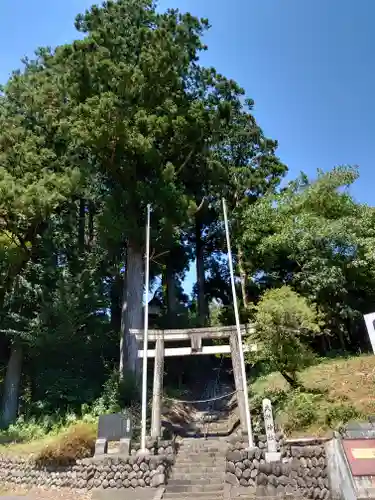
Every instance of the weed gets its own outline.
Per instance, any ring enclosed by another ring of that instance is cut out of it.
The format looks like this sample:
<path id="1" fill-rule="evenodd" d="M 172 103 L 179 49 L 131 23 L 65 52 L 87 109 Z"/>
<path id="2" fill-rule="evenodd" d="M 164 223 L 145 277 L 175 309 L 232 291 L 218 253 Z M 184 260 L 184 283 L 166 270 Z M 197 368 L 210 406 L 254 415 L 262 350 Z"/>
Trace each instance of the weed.
<path id="1" fill-rule="evenodd" d="M 95 446 L 96 431 L 94 426 L 86 423 L 79 423 L 72 426 L 66 431 L 41 450 L 36 457 L 36 463 L 41 466 L 52 465 L 66 465 L 73 464 L 78 459 L 90 457 L 93 455 Z"/>
<path id="2" fill-rule="evenodd" d="M 331 427 L 340 427 L 344 424 L 351 420 L 354 420 L 364 418 L 363 414 L 359 411 L 351 404 L 338 404 L 328 409 L 326 415 L 326 423 Z"/>

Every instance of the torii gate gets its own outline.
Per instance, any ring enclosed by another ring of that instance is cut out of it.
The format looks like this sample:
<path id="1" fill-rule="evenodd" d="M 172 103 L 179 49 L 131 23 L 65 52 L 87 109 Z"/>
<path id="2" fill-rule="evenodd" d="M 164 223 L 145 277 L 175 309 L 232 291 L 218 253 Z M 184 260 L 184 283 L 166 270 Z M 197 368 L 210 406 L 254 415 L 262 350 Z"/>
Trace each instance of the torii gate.
<path id="1" fill-rule="evenodd" d="M 161 436 L 161 417 L 164 369 L 164 357 L 195 355 L 231 354 L 234 378 L 240 417 L 241 428 L 246 430 L 246 417 L 245 406 L 244 387 L 240 360 L 239 347 L 236 329 L 236 326 L 222 326 L 218 327 L 212 327 L 188 329 L 148 330 L 148 340 L 155 343 L 155 349 L 147 349 L 147 358 L 155 358 L 154 367 L 153 392 L 152 405 L 151 434 L 152 438 L 157 438 Z M 165 348 L 165 342 L 185 341 L 190 340 L 191 347 L 181 347 Z M 229 344 L 221 345 L 204 345 L 203 341 L 209 339 L 223 339 L 229 337 Z M 131 335 L 134 335 L 137 344 L 143 340 L 144 333 L 143 330 L 130 330 Z M 243 345 L 243 352 L 256 351 L 256 345 Z M 248 328 L 244 325 L 241 325 L 241 332 L 242 336 L 251 332 L 252 328 Z M 144 350 L 138 349 L 138 357 L 143 358 Z"/>

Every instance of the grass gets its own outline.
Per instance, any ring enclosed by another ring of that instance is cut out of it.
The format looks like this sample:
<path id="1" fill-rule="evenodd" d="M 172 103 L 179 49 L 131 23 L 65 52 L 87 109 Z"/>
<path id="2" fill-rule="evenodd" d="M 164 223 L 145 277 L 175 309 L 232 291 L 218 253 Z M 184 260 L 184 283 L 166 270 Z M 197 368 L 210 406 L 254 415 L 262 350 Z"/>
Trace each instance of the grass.
<path id="1" fill-rule="evenodd" d="M 331 431 L 340 427 L 349 420 L 360 419 L 375 414 L 375 355 L 364 355 L 360 356 L 337 359 L 323 360 L 318 364 L 307 369 L 300 374 L 300 379 L 307 392 L 292 391 L 287 383 L 279 373 L 274 373 L 257 379 L 251 386 L 251 396 L 256 405 L 264 397 L 269 397 L 274 403 L 277 422 L 291 435 L 326 435 Z"/>
<path id="2" fill-rule="evenodd" d="M 53 449 L 61 449 L 61 442 L 68 441 L 68 444 L 74 437 L 78 446 L 77 433 L 88 436 L 91 443 L 95 440 L 95 434 L 97 427 L 97 418 L 86 415 L 82 418 L 78 419 L 71 416 L 62 420 L 57 420 L 52 426 L 49 422 L 47 426 L 45 421 L 34 421 L 36 420 L 24 421 L 22 418 L 12 425 L 5 431 L 0 431 L 0 455 L 7 456 L 16 456 L 24 458 L 29 457 L 36 459 L 48 450 Z"/>
<path id="3" fill-rule="evenodd" d="M 67 428 L 61 429 L 58 433 L 50 434 L 42 438 L 24 442 L 18 443 L 17 442 L 0 445 L 0 455 L 28 458 L 33 458 L 42 465 L 54 464 L 59 465 L 66 465 L 72 463 L 77 459 L 92 456 L 96 437 L 96 426 L 92 423 L 79 421 Z"/>
<path id="4" fill-rule="evenodd" d="M 326 359 L 302 372 L 299 377 L 307 391 L 292 391 L 279 372 L 257 378 L 251 385 L 251 403 L 254 422 L 259 427 L 262 420 L 261 413 L 261 406 L 263 397 L 269 397 L 273 403 L 276 422 L 291 436 L 311 436 L 326 435 L 338 428 L 349 420 L 362 419 L 375 414 L 375 355 L 362 355 L 355 357 Z M 92 451 L 97 423 L 97 419 L 87 414 L 83 421 L 67 417 L 56 423 L 45 420 L 41 422 L 25 422 L 21 420 L 5 432 L 0 432 L 0 455 L 31 457 L 46 462 L 62 462 L 85 456 Z"/>

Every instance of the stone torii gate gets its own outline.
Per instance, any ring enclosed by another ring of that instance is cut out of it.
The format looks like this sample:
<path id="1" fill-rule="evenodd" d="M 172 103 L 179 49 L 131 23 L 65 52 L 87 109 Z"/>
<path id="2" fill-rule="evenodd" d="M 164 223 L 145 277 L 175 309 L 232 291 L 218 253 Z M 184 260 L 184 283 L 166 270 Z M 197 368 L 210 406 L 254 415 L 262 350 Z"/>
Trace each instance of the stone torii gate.
<path id="1" fill-rule="evenodd" d="M 241 425 L 242 430 L 246 430 L 246 414 L 245 407 L 244 386 L 241 367 L 239 347 L 236 326 L 213 327 L 186 329 L 148 330 L 148 340 L 155 343 L 155 349 L 147 349 L 147 358 L 155 358 L 154 368 L 151 431 L 151 437 L 156 438 L 161 437 L 161 415 L 163 392 L 164 357 L 194 355 L 231 354 L 234 378 Z M 143 339 L 144 330 L 131 330 L 130 333 L 138 346 Z M 224 345 L 204 345 L 204 340 L 211 339 L 225 339 L 229 339 L 229 343 Z M 178 341 L 190 341 L 190 347 L 165 347 L 166 342 L 176 342 Z M 243 345 L 243 352 L 256 351 L 256 345 Z M 241 325 L 241 336 L 251 332 L 252 328 Z M 144 354 L 143 349 L 138 349 L 138 357 L 143 358 Z"/>

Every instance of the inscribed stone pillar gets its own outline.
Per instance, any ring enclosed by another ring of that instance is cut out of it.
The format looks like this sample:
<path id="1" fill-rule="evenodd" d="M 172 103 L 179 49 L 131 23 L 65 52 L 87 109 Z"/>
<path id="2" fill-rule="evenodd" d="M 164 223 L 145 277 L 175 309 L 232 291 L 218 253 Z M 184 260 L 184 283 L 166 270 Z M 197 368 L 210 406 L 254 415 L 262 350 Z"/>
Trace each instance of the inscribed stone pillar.
<path id="1" fill-rule="evenodd" d="M 266 433 L 267 443 L 267 451 L 265 456 L 266 462 L 273 462 L 281 460 L 281 454 L 277 450 L 277 445 L 275 429 L 272 408 L 272 404 L 270 400 L 265 398 L 262 404 L 263 410 L 264 424 Z"/>
<path id="2" fill-rule="evenodd" d="M 152 411 L 151 434 L 152 438 L 158 438 L 161 434 L 161 419 L 162 397 L 163 388 L 164 366 L 164 339 L 165 338 L 161 337 L 156 339 L 155 356 L 154 369 L 153 392 Z"/>
<path id="3" fill-rule="evenodd" d="M 230 342 L 232 362 L 234 378 L 235 382 L 235 386 L 237 393 L 237 397 L 239 412 L 241 429 L 244 434 L 247 428 L 246 423 L 245 399 L 244 396 L 244 387 L 241 367 L 239 347 L 237 335 L 233 332 L 230 336 Z"/>
<path id="4" fill-rule="evenodd" d="M 368 334 L 372 349 L 372 350 L 375 355 L 375 313 L 371 313 L 364 315 L 364 317 Z"/>

